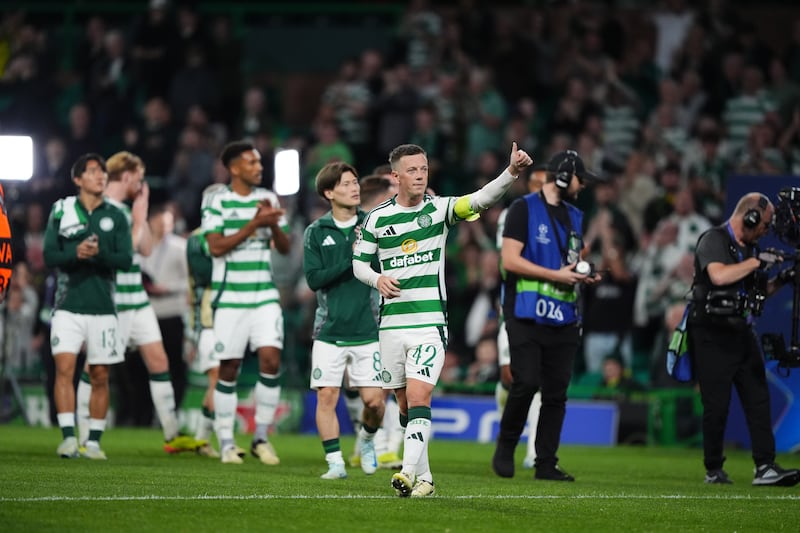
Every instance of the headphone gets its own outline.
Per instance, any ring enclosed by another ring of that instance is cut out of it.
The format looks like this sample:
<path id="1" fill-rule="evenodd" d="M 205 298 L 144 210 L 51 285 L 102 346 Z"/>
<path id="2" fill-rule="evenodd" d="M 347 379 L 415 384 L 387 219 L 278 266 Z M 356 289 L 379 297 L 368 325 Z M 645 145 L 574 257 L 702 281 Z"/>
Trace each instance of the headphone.
<path id="1" fill-rule="evenodd" d="M 743 223 L 746 229 L 756 229 L 762 220 L 762 212 L 767 208 L 769 201 L 765 195 L 761 194 L 758 203 L 758 209 L 754 208 L 749 209 L 743 216 Z"/>
<path id="2" fill-rule="evenodd" d="M 558 189 L 565 190 L 569 188 L 572 178 L 576 171 L 576 167 L 575 158 L 579 155 L 573 150 L 566 150 L 566 158 L 561 162 L 556 170 L 555 177 L 555 184 Z M 562 170 L 562 167 L 567 167 L 571 165 L 571 170 Z"/>

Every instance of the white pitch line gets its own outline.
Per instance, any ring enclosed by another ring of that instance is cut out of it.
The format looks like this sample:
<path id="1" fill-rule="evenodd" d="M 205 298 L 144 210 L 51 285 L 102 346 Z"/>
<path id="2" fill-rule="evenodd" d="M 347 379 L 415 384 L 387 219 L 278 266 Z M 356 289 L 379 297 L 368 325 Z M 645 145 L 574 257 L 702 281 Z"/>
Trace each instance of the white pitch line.
<path id="1" fill-rule="evenodd" d="M 20 497 L 0 497 L 0 503 L 74 502 L 88 501 L 92 502 L 139 501 L 204 501 L 213 500 L 236 501 L 259 500 L 314 500 L 397 499 L 397 496 L 381 495 L 263 495 L 216 495 L 202 494 L 191 496 L 168 496 L 154 495 L 132 496 L 103 496 L 99 497 L 79 496 L 60 496 Z M 490 500 L 562 500 L 575 499 L 598 500 L 698 500 L 702 501 L 725 500 L 774 501 L 779 500 L 800 501 L 800 495 L 775 495 L 761 496 L 739 495 L 684 495 L 676 494 L 654 495 L 598 495 L 590 494 L 568 495 L 477 495 L 438 496 L 434 499 L 444 499 L 467 500 L 471 499 Z"/>

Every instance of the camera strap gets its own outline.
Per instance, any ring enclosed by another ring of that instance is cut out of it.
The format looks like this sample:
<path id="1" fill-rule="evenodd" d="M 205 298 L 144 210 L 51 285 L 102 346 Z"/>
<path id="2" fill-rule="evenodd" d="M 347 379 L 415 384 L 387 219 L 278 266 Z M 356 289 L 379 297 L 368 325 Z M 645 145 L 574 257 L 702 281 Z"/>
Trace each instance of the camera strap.
<path id="1" fill-rule="evenodd" d="M 539 191 L 540 198 L 544 205 L 549 218 L 550 224 L 553 230 L 563 265 L 568 264 L 569 243 L 570 235 L 574 232 L 568 212 L 567 214 L 565 232 L 567 236 L 567 243 L 565 247 L 562 243 L 559 228 L 560 224 L 558 224 L 553 214 L 553 210 L 557 209 L 557 206 L 551 206 L 547 201 L 542 191 Z"/>
<path id="2" fill-rule="evenodd" d="M 731 242 L 731 249 L 735 250 L 738 261 L 740 263 L 744 261 L 744 259 L 741 248 L 738 245 L 735 236 L 735 234 L 729 221 L 726 225 L 726 228 L 730 238 Z M 739 293 L 745 296 L 746 292 L 743 279 L 739 283 Z"/>
<path id="3" fill-rule="evenodd" d="M 738 246 L 732 227 L 729 222 L 725 225 L 731 240 L 731 246 L 735 249 L 739 263 L 743 262 L 745 258 L 744 258 L 741 247 Z M 741 280 L 740 279 L 738 292 L 742 298 L 747 298 L 748 294 L 744 280 L 747 276 Z M 748 324 L 752 324 L 755 317 L 748 311 L 745 313 Z M 748 258 L 756 254 L 755 253 L 756 248 L 753 246 L 749 246 L 750 254 Z"/>

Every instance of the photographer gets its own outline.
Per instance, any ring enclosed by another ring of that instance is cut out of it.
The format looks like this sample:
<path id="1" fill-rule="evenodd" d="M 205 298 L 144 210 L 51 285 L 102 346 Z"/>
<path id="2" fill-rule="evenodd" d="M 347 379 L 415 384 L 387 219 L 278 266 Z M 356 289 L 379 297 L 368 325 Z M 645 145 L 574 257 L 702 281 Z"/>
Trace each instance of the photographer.
<path id="1" fill-rule="evenodd" d="M 692 291 L 692 309 L 688 317 L 689 351 L 694 355 L 695 375 L 699 383 L 704 410 L 703 419 L 704 462 L 706 470 L 705 483 L 731 484 L 724 469 L 723 442 L 731 395 L 731 386 L 735 385 L 743 407 L 752 443 L 752 455 L 756 467 L 753 486 L 794 486 L 800 481 L 800 472 L 794 469 L 786 470 L 775 463 L 775 442 L 771 427 L 770 402 L 764 363 L 752 325 L 754 317 L 760 314 L 763 300 L 777 290 L 782 282 L 766 279 L 765 267 L 778 259 L 773 253 L 760 253 L 756 242 L 768 232 L 775 208 L 767 197 L 759 193 L 748 193 L 739 200 L 732 215 L 724 225 L 714 227 L 699 237 L 696 250 L 694 281 Z"/>
<path id="2" fill-rule="evenodd" d="M 502 262 L 507 274 L 504 286 L 503 309 L 509 341 L 512 381 L 502 419 L 492 463 L 495 473 L 502 477 L 514 477 L 514 452 L 523 430 L 534 394 L 541 389 L 541 406 L 536 437 L 535 479 L 559 481 L 574 481 L 574 477 L 560 468 L 557 455 L 566 408 L 567 390 L 572 373 L 573 362 L 580 343 L 580 318 L 578 308 L 578 285 L 597 283 L 602 279 L 586 261 L 580 261 L 583 213 L 570 203 L 590 183 L 600 181 L 599 177 L 587 170 L 577 152 L 570 150 L 556 153 L 548 164 L 548 175 L 542 189 L 516 200 L 509 208 L 504 229 L 502 247 Z"/>

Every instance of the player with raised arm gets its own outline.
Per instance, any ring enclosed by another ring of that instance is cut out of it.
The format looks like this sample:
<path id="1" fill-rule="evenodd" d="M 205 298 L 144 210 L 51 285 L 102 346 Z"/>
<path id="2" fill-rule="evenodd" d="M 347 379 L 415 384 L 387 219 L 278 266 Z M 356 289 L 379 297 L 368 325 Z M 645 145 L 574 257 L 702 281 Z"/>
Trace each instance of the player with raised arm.
<path id="1" fill-rule="evenodd" d="M 399 181 L 399 192 L 395 197 L 372 210 L 365 220 L 353 254 L 354 275 L 367 285 L 377 288 L 382 297 L 379 330 L 384 387 L 395 391 L 402 415 L 407 418 L 402 470 L 392 476 L 392 485 L 400 497 L 423 497 L 434 495 L 434 485 L 428 459 L 428 447 L 431 436 L 431 396 L 443 367 L 447 340 L 447 309 L 444 267 L 446 238 L 450 228 L 460 221 L 477 219 L 481 213 L 499 201 L 524 168 L 532 164 L 532 158 L 513 143 L 508 168 L 478 191 L 459 197 L 435 197 L 425 193 L 428 186 L 428 162 L 426 153 L 420 146 L 406 144 L 396 147 L 389 156 L 393 174 Z M 377 257 L 381 271 L 376 271 L 369 265 Z"/>

